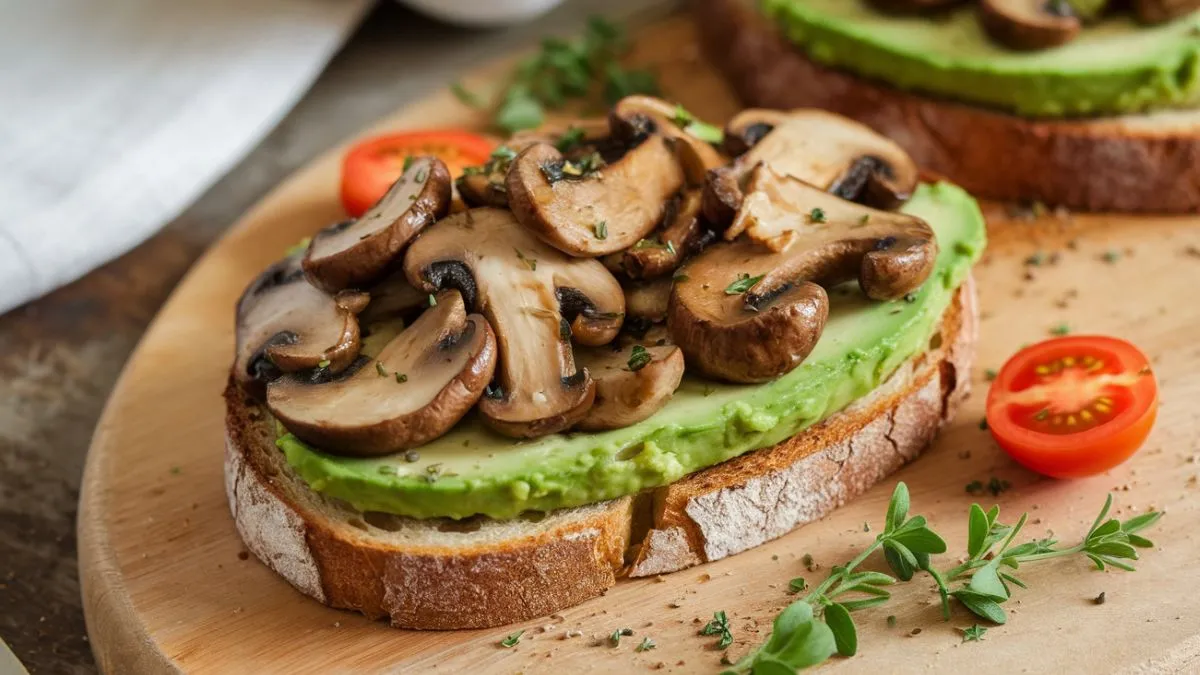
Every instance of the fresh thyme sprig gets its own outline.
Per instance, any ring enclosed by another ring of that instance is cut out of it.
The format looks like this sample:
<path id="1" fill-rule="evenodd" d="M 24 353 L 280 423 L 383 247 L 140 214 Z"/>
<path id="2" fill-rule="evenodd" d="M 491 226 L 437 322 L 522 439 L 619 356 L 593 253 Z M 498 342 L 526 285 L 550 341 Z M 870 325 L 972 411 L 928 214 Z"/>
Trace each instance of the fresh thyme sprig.
<path id="1" fill-rule="evenodd" d="M 648 70 L 624 68 L 619 58 L 628 51 L 629 43 L 623 28 L 600 17 L 590 17 L 582 37 L 575 39 L 547 38 L 543 40 L 539 52 L 520 61 L 493 107 L 493 125 L 508 133 L 541 126 L 547 109 L 559 109 L 570 99 L 594 100 L 599 98 L 609 105 L 630 94 L 656 94 L 658 89 L 655 76 Z M 478 108 L 489 107 L 476 93 L 468 91 L 460 85 L 452 86 L 453 93 L 468 106 Z"/>
<path id="2" fill-rule="evenodd" d="M 1015 525 L 1010 526 L 999 522 L 999 507 L 994 505 L 987 513 L 976 503 L 970 507 L 968 533 L 968 558 L 961 564 L 943 571 L 925 568 L 934 578 L 941 596 L 944 616 L 948 619 L 950 615 L 950 598 L 956 599 L 975 615 L 998 624 L 1004 624 L 1008 616 L 1000 605 L 1011 597 L 1010 584 L 1023 588 L 1027 586 L 1012 573 L 1025 564 L 1061 557 L 1083 554 L 1101 571 L 1110 566 L 1127 571 L 1134 571 L 1134 566 L 1126 561 L 1138 559 L 1137 548 L 1150 548 L 1153 542 L 1136 534 L 1154 524 L 1161 518 L 1161 512 L 1151 512 L 1123 521 L 1108 517 L 1113 501 L 1111 493 L 1083 540 L 1074 546 L 1060 547 L 1055 539 L 1045 538 L 1014 545 L 1015 538 L 1027 522 L 1027 514 L 1022 514 Z M 948 585 L 958 580 L 966 580 L 960 588 L 952 589 Z"/>
<path id="3" fill-rule="evenodd" d="M 1152 547 L 1152 542 L 1137 534 L 1157 522 L 1162 513 L 1150 512 L 1122 522 L 1108 517 L 1112 504 L 1111 494 L 1080 544 L 1060 548 L 1054 539 L 1041 539 L 1013 545 L 1028 517 L 1024 513 L 1012 527 L 999 522 L 999 507 L 985 512 L 978 504 L 972 505 L 969 515 L 967 558 L 956 566 L 940 572 L 931 563 L 930 556 L 946 552 L 946 542 L 930 528 L 924 516 L 909 516 L 910 498 L 906 484 L 898 483 L 887 508 L 883 529 L 866 549 L 845 565 L 833 567 L 827 578 L 778 614 L 767 642 L 752 650 L 725 673 L 729 675 L 792 672 L 822 663 L 835 653 L 850 657 L 857 652 L 857 631 L 850 612 L 885 604 L 891 597 L 886 587 L 912 578 L 916 572 L 926 571 L 936 580 L 946 620 L 950 619 L 950 600 L 955 599 L 975 615 L 999 625 L 1008 619 L 1000 604 L 1010 598 L 1010 584 L 1025 588 L 1025 584 L 1011 573 L 1024 564 L 1073 555 L 1086 555 L 1100 570 L 1110 566 L 1133 572 L 1134 567 L 1126 561 L 1138 559 L 1136 548 Z M 882 572 L 856 569 L 880 548 L 895 577 Z M 964 639 L 978 640 L 987 629 L 976 625 L 964 631 Z M 800 577 L 792 581 L 789 588 L 801 593 L 808 584 Z M 963 582 L 961 588 L 950 588 L 950 583 Z"/>

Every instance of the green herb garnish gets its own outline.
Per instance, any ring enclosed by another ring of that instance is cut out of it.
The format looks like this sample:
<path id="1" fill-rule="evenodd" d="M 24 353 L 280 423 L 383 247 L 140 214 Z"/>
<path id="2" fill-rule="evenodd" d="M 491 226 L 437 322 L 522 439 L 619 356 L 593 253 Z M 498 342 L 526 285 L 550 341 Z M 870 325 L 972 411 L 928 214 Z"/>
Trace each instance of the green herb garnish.
<path id="1" fill-rule="evenodd" d="M 512 648 L 518 644 L 525 630 L 521 630 L 508 636 L 499 643 L 503 648 Z"/>
<path id="2" fill-rule="evenodd" d="M 603 240 L 607 238 L 608 234 L 606 221 L 602 220 L 594 223 L 593 229 L 596 239 Z"/>
<path id="3" fill-rule="evenodd" d="M 612 632 L 609 637 L 610 644 L 614 647 L 618 647 L 622 636 L 629 636 L 633 635 L 633 630 L 629 628 L 620 628 Z"/>
<path id="4" fill-rule="evenodd" d="M 654 640 L 648 636 L 643 638 L 642 642 L 635 648 L 635 652 L 644 652 L 656 648 L 656 644 Z"/>
<path id="5" fill-rule="evenodd" d="M 482 109 L 486 107 L 486 102 L 476 94 L 466 89 L 460 81 L 456 81 L 450 84 L 450 89 L 453 95 L 461 102 L 469 107 L 477 109 Z"/>
<path id="6" fill-rule="evenodd" d="M 641 345 L 634 345 L 631 350 L 631 354 L 627 362 L 629 370 L 635 372 L 643 368 L 651 362 L 652 358 L 649 352 Z"/>
<path id="7" fill-rule="evenodd" d="M 408 381 L 408 378 L 406 374 L 396 372 L 395 375 L 395 379 L 397 383 L 404 383 Z"/>
<path id="8" fill-rule="evenodd" d="M 977 624 L 964 629 L 961 629 L 963 633 L 962 642 L 981 641 L 988 629 Z"/>
<path id="9" fill-rule="evenodd" d="M 827 222 L 827 217 L 825 211 L 818 207 L 811 209 L 809 216 L 809 221 L 813 223 L 823 223 Z"/>
<path id="10" fill-rule="evenodd" d="M 433 307 L 437 306 L 437 301 L 435 295 L 432 293 L 428 295 L 428 303 L 429 307 Z"/>
<path id="11" fill-rule="evenodd" d="M 766 275 L 761 275 L 753 277 L 745 273 L 741 273 L 736 280 L 728 285 L 723 292 L 728 295 L 736 295 L 745 293 L 762 279 Z"/>
<path id="12" fill-rule="evenodd" d="M 568 152 L 581 144 L 584 139 L 584 130 L 578 127 L 570 126 L 558 139 L 555 144 L 556 149 L 563 153 Z"/>
<path id="13" fill-rule="evenodd" d="M 696 119 L 692 114 L 681 106 L 677 105 L 672 119 L 673 123 L 689 135 L 699 140 L 712 144 L 720 144 L 724 138 L 723 131 L 718 127 Z"/>
<path id="14" fill-rule="evenodd" d="M 381 377 L 386 377 L 388 373 L 382 365 L 382 363 L 376 360 L 375 367 L 377 374 Z"/>
<path id="15" fill-rule="evenodd" d="M 1153 543 L 1137 534 L 1155 523 L 1163 514 L 1154 511 L 1122 521 L 1107 518 L 1113 502 L 1110 495 L 1080 544 L 1061 548 L 1054 539 L 1035 539 L 1019 544 L 1014 543 L 1029 515 L 1023 513 L 1014 526 L 1000 523 L 998 505 L 985 512 L 977 503 L 969 507 L 967 552 L 956 566 L 941 571 L 934 566 L 930 556 L 947 552 L 946 542 L 930 528 L 924 516 L 909 516 L 910 498 L 906 485 L 901 481 L 893 492 L 880 534 L 862 552 L 846 564 L 833 567 L 827 579 L 779 613 L 768 641 L 752 650 L 729 671 L 735 674 L 761 672 L 788 672 L 818 665 L 836 653 L 851 657 L 857 650 L 857 631 L 850 613 L 887 603 L 892 596 L 886 588 L 900 581 L 910 581 L 917 572 L 928 572 L 938 590 L 945 620 L 950 620 L 950 602 L 956 601 L 979 618 L 999 625 L 1008 619 L 1002 604 L 1011 598 L 1012 587 L 1027 587 L 1014 573 L 1024 565 L 1060 557 L 1084 555 L 1100 570 L 1109 566 L 1129 571 L 1135 569 L 1129 561 L 1138 559 L 1137 548 L 1151 548 Z M 880 548 L 892 574 L 856 569 Z M 964 640 L 980 640 L 987 629 L 977 625 L 964 630 Z M 888 617 L 889 627 L 894 624 L 894 615 Z"/>
<path id="16" fill-rule="evenodd" d="M 322 360 L 318 362 L 317 367 L 320 369 L 326 369 L 331 365 L 331 361 L 327 360 Z"/>
<path id="17" fill-rule="evenodd" d="M 1064 336 L 1070 334 L 1070 329 L 1069 325 L 1065 323 L 1061 323 L 1051 328 L 1049 332 L 1053 335 L 1058 336 Z"/>
<path id="18" fill-rule="evenodd" d="M 718 649 L 726 649 L 732 644 L 733 638 L 726 611 L 722 610 L 714 613 L 713 619 L 704 626 L 700 632 L 701 635 L 708 636 L 721 636 L 717 644 Z"/>
<path id="19" fill-rule="evenodd" d="M 527 258 L 520 249 L 513 248 L 518 258 L 528 266 L 531 271 L 536 271 L 537 267 L 537 262 L 535 259 Z"/>
<path id="20" fill-rule="evenodd" d="M 657 92 L 657 83 L 650 71 L 624 69 L 618 60 L 628 49 L 628 42 L 622 28 L 599 17 L 591 17 L 581 38 L 569 40 L 549 38 L 543 40 L 539 52 L 519 62 L 496 103 L 493 124 L 507 133 L 538 127 L 543 123 L 546 109 L 560 109 L 570 100 L 581 100 L 598 105 L 596 94 L 602 91 L 604 103 L 611 104 L 630 94 L 653 94 Z"/>

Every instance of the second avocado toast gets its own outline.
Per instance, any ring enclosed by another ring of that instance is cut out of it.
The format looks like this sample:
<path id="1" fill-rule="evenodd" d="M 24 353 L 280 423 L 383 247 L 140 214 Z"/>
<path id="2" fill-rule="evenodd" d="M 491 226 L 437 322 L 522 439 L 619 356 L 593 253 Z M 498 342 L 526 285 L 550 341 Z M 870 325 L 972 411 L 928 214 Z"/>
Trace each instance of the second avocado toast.
<path id="1" fill-rule="evenodd" d="M 859 120 L 900 142 L 922 167 L 936 171 L 983 197 L 1095 211 L 1190 212 L 1200 208 L 1200 17 L 1192 3 L 1135 3 L 1135 11 L 1124 11 L 1119 4 L 1086 17 L 1071 3 L 972 2 L 968 3 L 844 0 L 700 0 L 692 3 L 708 53 L 747 104 L 783 108 L 809 106 L 825 108 Z M 1150 5 L 1172 5 L 1175 13 L 1154 12 Z M 1024 7 L 1007 15 L 1009 5 Z"/>

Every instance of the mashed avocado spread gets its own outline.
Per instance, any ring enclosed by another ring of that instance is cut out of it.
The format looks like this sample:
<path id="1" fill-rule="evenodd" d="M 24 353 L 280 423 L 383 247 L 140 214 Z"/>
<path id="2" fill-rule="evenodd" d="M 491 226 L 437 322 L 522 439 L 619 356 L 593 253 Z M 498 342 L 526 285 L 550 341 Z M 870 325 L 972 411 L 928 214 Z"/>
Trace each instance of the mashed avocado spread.
<path id="1" fill-rule="evenodd" d="M 1087 27 L 1067 45 L 1031 52 L 1012 52 L 990 39 L 979 24 L 975 2 L 932 16 L 891 16 L 880 13 L 861 0 L 761 0 L 762 11 L 778 25 L 785 36 L 815 61 L 888 83 L 893 86 L 1034 117 L 1103 116 L 1160 108 L 1200 106 L 1200 11 L 1157 26 L 1141 26 L 1128 17 L 1112 17 Z"/>
<path id="2" fill-rule="evenodd" d="M 851 284 L 830 292 L 830 317 L 818 345 L 802 365 L 772 382 L 754 386 L 722 384 L 687 376 L 673 398 L 661 411 L 639 424 L 607 432 L 555 434 L 521 442 L 499 436 L 468 417 L 451 432 L 418 449 L 419 459 L 407 461 L 404 453 L 368 459 L 326 455 L 286 433 L 277 441 L 289 464 L 316 491 L 346 501 L 358 509 L 424 518 L 442 516 L 462 518 L 478 514 L 507 519 L 528 510 L 541 511 L 592 503 L 663 485 L 749 451 L 772 445 L 829 416 L 876 388 L 903 362 L 923 351 L 958 287 L 985 248 L 985 223 L 974 200 L 958 187 L 943 183 L 921 186 L 902 211 L 924 218 L 936 232 L 940 249 L 935 271 L 918 292 L 896 302 L 870 302 Z"/>

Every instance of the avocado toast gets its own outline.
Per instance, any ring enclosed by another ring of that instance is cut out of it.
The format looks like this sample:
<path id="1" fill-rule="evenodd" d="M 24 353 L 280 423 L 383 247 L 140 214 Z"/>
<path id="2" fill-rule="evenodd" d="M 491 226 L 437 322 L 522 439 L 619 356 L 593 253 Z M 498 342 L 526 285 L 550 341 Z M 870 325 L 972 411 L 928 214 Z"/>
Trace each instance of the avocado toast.
<path id="1" fill-rule="evenodd" d="M 965 394 L 977 323 L 969 270 L 986 244 L 982 216 L 969 195 L 947 183 L 920 184 L 914 164 L 895 144 L 854 122 L 816 111 L 745 111 L 730 121 L 720 144 L 686 112 L 657 99 L 630 97 L 616 104 L 607 121 L 519 135 L 456 185 L 469 207 L 451 210 L 448 173 L 436 158 L 415 158 L 382 201 L 360 219 L 332 226 L 251 283 L 238 306 L 238 357 L 227 390 L 226 489 L 238 530 L 253 553 L 302 592 L 326 604 L 389 619 L 397 627 L 443 629 L 491 626 L 544 615 L 603 593 L 618 577 L 661 574 L 724 557 L 779 536 L 852 498 L 924 450 Z"/>
<path id="2" fill-rule="evenodd" d="M 1133 11 L 1122 11 L 1118 3 L 1090 3 L 1109 10 L 1086 17 L 1081 3 L 988 1 L 967 3 L 842 0 L 696 0 L 693 5 L 706 50 L 747 104 L 783 108 L 815 106 L 856 118 L 900 142 L 921 166 L 945 175 L 980 196 L 1100 211 L 1185 212 L 1200 209 L 1200 15 L 1193 3 L 1133 3 Z M 1012 5 L 1021 5 L 1021 17 L 1005 15 Z"/>

